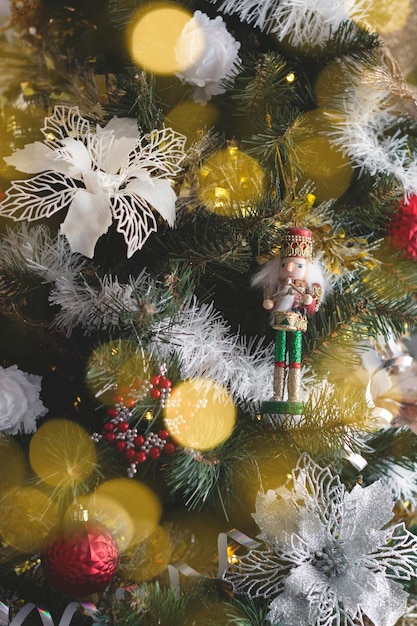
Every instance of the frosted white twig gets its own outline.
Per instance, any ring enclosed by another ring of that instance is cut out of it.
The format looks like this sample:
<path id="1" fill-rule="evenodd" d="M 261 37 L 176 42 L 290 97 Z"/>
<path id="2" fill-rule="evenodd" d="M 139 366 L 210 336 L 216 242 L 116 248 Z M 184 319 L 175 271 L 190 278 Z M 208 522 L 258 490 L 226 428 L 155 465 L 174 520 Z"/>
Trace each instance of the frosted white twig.
<path id="1" fill-rule="evenodd" d="M 22 271 L 28 271 L 38 275 L 47 283 L 52 283 L 60 277 L 72 281 L 77 277 L 85 265 L 85 259 L 76 253 L 72 253 L 69 245 L 65 238 L 61 236 L 53 239 L 48 228 L 44 225 L 38 225 L 30 227 L 26 224 L 20 224 L 18 228 L 8 229 L 1 241 L 0 264 L 7 265 L 20 266 Z"/>
<path id="2" fill-rule="evenodd" d="M 324 45 L 331 35 L 345 21 L 350 19 L 363 20 L 366 16 L 366 2 L 362 0 L 224 0 L 220 6 L 220 10 L 228 14 L 237 13 L 242 21 L 246 21 L 266 32 L 275 34 L 279 40 L 287 38 L 291 44 L 296 46 L 311 45 Z"/>
<path id="3" fill-rule="evenodd" d="M 256 411 L 262 401 L 269 397 L 272 387 L 273 359 L 273 346 L 262 346 L 260 340 L 249 341 L 239 334 L 232 334 L 229 325 L 212 304 L 203 304 L 199 306 L 195 297 L 190 297 L 174 321 L 166 320 L 156 324 L 153 328 L 152 348 L 160 355 L 161 359 L 165 359 L 174 352 L 179 362 L 180 371 L 182 379 L 205 377 L 228 389 L 236 401 L 248 406 L 249 410 Z"/>
<path id="4" fill-rule="evenodd" d="M 338 108 L 343 116 L 334 120 L 333 127 L 328 134 L 329 139 L 350 157 L 360 170 L 366 170 L 374 177 L 377 173 L 394 176 L 402 186 L 406 198 L 417 192 L 417 162 L 410 153 L 408 134 L 397 130 L 401 120 L 397 108 L 391 99 L 391 94 L 378 86 L 377 76 L 373 82 L 369 77 L 366 83 L 354 84 L 348 95 L 329 103 L 330 107 Z"/>
<path id="5" fill-rule="evenodd" d="M 87 333 L 97 329 L 108 330 L 130 325 L 132 320 L 142 314 L 149 312 L 153 314 L 160 312 L 167 305 L 167 297 L 162 297 L 154 281 L 144 269 L 137 277 L 131 277 L 128 283 L 124 284 L 119 282 L 118 278 L 108 275 L 103 278 L 98 279 L 98 286 L 92 286 L 82 277 L 77 281 L 71 281 L 64 278 L 57 279 L 55 286 L 50 295 L 50 303 L 60 307 L 60 311 L 55 318 L 54 325 L 66 331 L 69 336 L 76 326 L 82 326 Z"/>

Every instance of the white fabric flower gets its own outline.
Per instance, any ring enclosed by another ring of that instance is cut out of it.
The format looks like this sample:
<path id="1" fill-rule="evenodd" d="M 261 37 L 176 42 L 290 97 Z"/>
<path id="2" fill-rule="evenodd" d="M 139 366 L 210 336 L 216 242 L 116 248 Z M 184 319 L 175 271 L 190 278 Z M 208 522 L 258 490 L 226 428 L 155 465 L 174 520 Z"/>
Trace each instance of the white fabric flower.
<path id="1" fill-rule="evenodd" d="M 211 19 L 205 14 L 196 10 L 192 19 L 187 22 L 180 36 L 176 46 L 176 52 L 177 58 L 183 70 L 176 74 L 182 81 L 194 86 L 193 99 L 204 106 L 212 96 L 224 93 L 225 88 L 222 84 L 223 79 L 232 77 L 237 73 L 238 53 L 240 45 L 227 30 L 226 26 L 222 18 L 218 15 L 215 19 Z"/>
<path id="2" fill-rule="evenodd" d="M 170 129 L 155 130 L 146 135 L 139 135 L 135 119 L 113 117 L 105 128 L 95 127 L 80 115 L 78 107 L 55 106 L 53 115 L 46 118 L 42 132 L 46 141 L 31 143 L 4 160 L 24 173 L 38 174 L 26 180 L 13 182 L 0 206 L 0 214 L 14 219 L 31 221 L 51 216 L 61 209 L 69 208 L 60 230 L 68 239 L 72 250 L 91 258 L 94 254 L 95 245 L 100 236 L 106 233 L 114 219 L 117 223 L 117 231 L 123 234 L 126 243 L 128 258 L 141 248 L 151 233 L 157 230 L 154 208 L 172 227 L 174 223 L 176 196 L 169 179 L 180 171 L 186 137 Z"/>
<path id="3" fill-rule="evenodd" d="M 308 457 L 303 457 L 293 473 L 293 491 L 282 488 L 258 494 L 254 517 L 261 530 L 260 539 L 267 544 L 267 549 L 253 550 L 241 559 L 237 567 L 230 567 L 223 577 L 233 585 L 235 591 L 270 599 L 268 618 L 272 624 L 277 624 L 284 618 L 286 626 L 345 626 L 364 625 L 366 617 L 376 626 L 393 626 L 407 609 L 407 594 L 396 580 L 408 580 L 417 574 L 417 538 L 406 530 L 403 524 L 387 526 L 393 516 L 393 503 L 390 488 L 379 481 L 364 488 L 357 484 L 349 493 L 337 476 L 333 476 L 328 468 L 322 469 Z"/>
<path id="4" fill-rule="evenodd" d="M 13 365 L 7 368 L 0 367 L 0 430 L 13 436 L 19 432 L 29 433 L 36 431 L 36 420 L 40 417 L 46 414 L 47 410 L 40 399 L 41 383 L 42 377 L 35 375 L 26 373 L 18 369 L 17 365 Z"/>

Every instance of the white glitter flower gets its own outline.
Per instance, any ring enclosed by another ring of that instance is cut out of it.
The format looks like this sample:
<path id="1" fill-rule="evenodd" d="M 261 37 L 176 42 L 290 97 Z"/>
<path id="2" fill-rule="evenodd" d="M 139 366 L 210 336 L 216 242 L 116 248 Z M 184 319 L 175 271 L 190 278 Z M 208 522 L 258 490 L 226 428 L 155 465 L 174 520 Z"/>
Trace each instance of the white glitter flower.
<path id="1" fill-rule="evenodd" d="M 308 457 L 303 457 L 293 473 L 293 491 L 282 488 L 258 494 L 254 517 L 261 530 L 260 539 L 267 544 L 265 549 L 251 551 L 239 561 L 238 565 L 227 570 L 224 576 L 233 586 L 235 591 L 270 599 L 268 619 L 274 625 L 285 619 L 285 626 L 364 626 L 366 617 L 376 626 L 393 626 L 406 611 L 408 595 L 396 580 L 408 580 L 417 574 L 417 538 L 406 530 L 403 524 L 388 526 L 392 516 L 393 503 L 390 488 L 379 481 L 365 487 L 357 485 L 349 493 L 337 476 L 333 476 L 329 469 L 319 467 Z"/>
<path id="2" fill-rule="evenodd" d="M 157 230 L 154 208 L 172 227 L 174 222 L 176 196 L 169 179 L 179 172 L 184 155 L 185 137 L 168 128 L 154 131 L 146 135 L 139 135 L 135 119 L 113 117 L 105 127 L 94 126 L 80 115 L 78 107 L 56 106 L 52 116 L 45 118 L 45 126 L 41 129 L 46 141 L 29 144 L 4 160 L 24 173 L 38 174 L 26 180 L 13 182 L 0 206 L 0 214 L 18 221 L 23 220 L 31 221 L 50 217 L 61 209 L 69 209 L 60 230 L 67 238 L 73 251 L 91 258 L 97 241 L 109 228 L 114 219 L 117 223 L 117 231 L 123 234 L 126 243 L 128 258 L 141 248 L 151 233 Z"/>
<path id="3" fill-rule="evenodd" d="M 28 433 L 36 431 L 36 420 L 47 412 L 39 396 L 41 389 L 41 377 L 36 375 L 26 373 L 18 369 L 17 365 L 13 365 L 7 368 L 0 367 L 0 430 L 8 434 L 14 435 L 20 432 Z"/>
<path id="4" fill-rule="evenodd" d="M 212 96 L 224 93 L 226 87 L 222 86 L 222 81 L 235 75 L 237 71 L 238 53 L 240 45 L 227 30 L 226 26 L 222 18 L 218 15 L 215 19 L 211 19 L 205 14 L 196 10 L 192 19 L 188 21 L 183 30 L 176 46 L 176 53 L 181 65 L 184 69 L 177 75 L 182 81 L 194 86 L 193 99 L 204 106 Z"/>

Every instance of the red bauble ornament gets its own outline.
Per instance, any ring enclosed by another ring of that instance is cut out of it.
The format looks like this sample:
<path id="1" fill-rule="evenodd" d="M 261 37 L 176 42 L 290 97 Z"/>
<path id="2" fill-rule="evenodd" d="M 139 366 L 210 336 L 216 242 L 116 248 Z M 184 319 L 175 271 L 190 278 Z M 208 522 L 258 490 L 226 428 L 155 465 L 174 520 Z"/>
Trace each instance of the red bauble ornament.
<path id="1" fill-rule="evenodd" d="M 103 591 L 113 578 L 117 570 L 119 555 L 118 548 L 115 540 L 107 528 L 96 520 L 78 522 L 53 529 L 47 538 L 41 557 L 43 572 L 50 585 L 60 592 L 77 597 L 84 597 L 94 593 Z"/>
<path id="2" fill-rule="evenodd" d="M 407 204 L 404 200 L 400 205 L 397 212 L 392 221 L 388 233 L 393 246 L 398 250 L 402 250 L 406 257 L 417 260 L 417 195 L 409 197 Z"/>

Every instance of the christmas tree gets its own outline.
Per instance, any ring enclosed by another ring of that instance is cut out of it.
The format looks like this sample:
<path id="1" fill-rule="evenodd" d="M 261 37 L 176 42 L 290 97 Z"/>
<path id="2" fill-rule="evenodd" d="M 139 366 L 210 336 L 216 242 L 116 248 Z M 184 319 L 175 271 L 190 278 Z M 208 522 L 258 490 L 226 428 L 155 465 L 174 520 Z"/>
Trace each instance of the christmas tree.
<path id="1" fill-rule="evenodd" d="M 153 2 L 138 0 L 13 0 L 1 3 L 0 144 L 0 326 L 1 348 L 0 387 L 0 614 L 1 624 L 62 626 L 147 625 L 403 626 L 417 623 L 417 427 L 416 338 L 417 320 L 417 104 L 414 29 L 416 0 L 198 0 Z"/>

